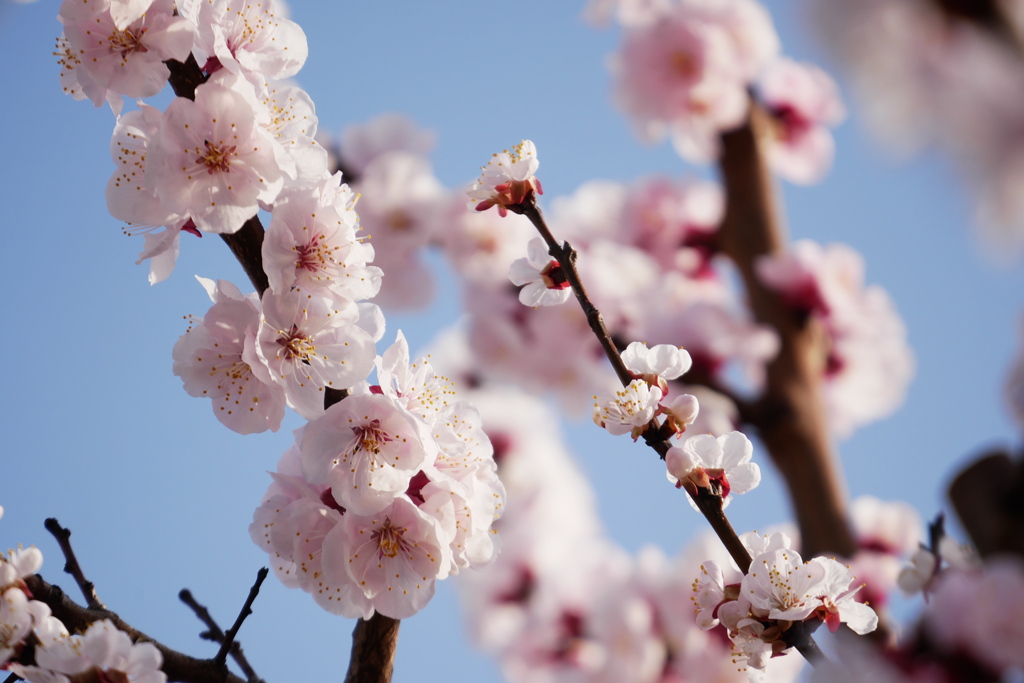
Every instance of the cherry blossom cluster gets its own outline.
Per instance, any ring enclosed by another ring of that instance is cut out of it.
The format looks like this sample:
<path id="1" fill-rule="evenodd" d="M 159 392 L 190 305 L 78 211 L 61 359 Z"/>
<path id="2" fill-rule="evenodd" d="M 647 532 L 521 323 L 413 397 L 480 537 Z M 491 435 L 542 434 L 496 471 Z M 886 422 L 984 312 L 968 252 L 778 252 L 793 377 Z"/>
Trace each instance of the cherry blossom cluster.
<path id="1" fill-rule="evenodd" d="M 496 476 L 491 449 L 473 405 L 452 399 L 452 388 L 421 359 L 411 364 L 404 336 L 379 357 L 375 349 L 386 328 L 383 313 L 371 299 L 381 291 L 384 273 L 354 208 L 359 197 L 336 171 L 327 149 L 315 140 L 318 123 L 310 95 L 286 81 L 304 64 L 308 50 L 303 32 L 273 1 L 252 3 L 234 0 L 104 0 L 64 0 L 59 17 L 65 28 L 59 43 L 62 85 L 74 97 L 109 104 L 118 116 L 110 151 L 117 167 L 106 189 L 110 213 L 127 224 L 126 233 L 147 236 L 140 260 L 151 259 L 150 283 L 160 282 L 172 272 L 183 235 L 230 234 L 254 229 L 259 211 L 271 213 L 259 255 L 267 290 L 246 294 L 231 282 L 198 278 L 213 304 L 174 345 L 174 370 L 190 395 L 210 399 L 216 419 L 241 435 L 279 429 L 287 406 L 309 421 L 284 459 L 265 502 L 255 512 L 252 539 L 276 558 L 275 570 L 288 585 L 302 587 L 331 612 L 367 618 L 377 611 L 394 618 L 410 616 L 428 603 L 437 580 L 492 560 L 498 548 L 492 525 L 502 511 L 504 491 Z M 389 225 L 410 244 L 422 247 L 413 225 L 441 189 L 412 150 L 425 151 L 424 141 L 393 119 L 382 128 L 347 136 L 352 174 L 368 197 L 365 214 L 374 226 Z M 203 81 L 161 110 L 140 101 L 136 110 L 123 113 L 124 97 L 144 99 L 161 91 L 171 75 L 169 65 L 194 59 Z M 404 255 L 383 235 L 387 267 L 401 283 Z M 365 381 L 376 367 L 377 385 Z"/>
<path id="2" fill-rule="evenodd" d="M 825 247 L 809 240 L 802 240 L 793 244 L 785 254 L 761 257 L 756 265 L 759 277 L 766 286 L 780 293 L 788 305 L 801 316 L 811 316 L 821 321 L 828 337 L 829 347 L 824 370 L 825 399 L 831 428 L 841 436 L 847 436 L 857 427 L 890 414 L 902 403 L 913 371 L 913 356 L 906 339 L 906 330 L 886 292 L 879 286 L 864 286 L 864 261 L 856 251 L 846 245 L 836 244 Z"/>
<path id="3" fill-rule="evenodd" d="M 160 669 L 162 658 L 160 651 L 151 643 L 132 643 L 130 637 L 105 619 L 94 622 L 84 633 L 72 635 L 61 621 L 53 616 L 48 605 L 33 599 L 24 579 L 38 572 L 43 562 L 42 553 L 34 547 L 19 548 L 0 555 L 0 671 L 5 670 L 31 683 L 69 683 L 73 680 L 128 681 L 135 683 L 163 683 L 168 679 Z"/>
<path id="4" fill-rule="evenodd" d="M 130 234 L 147 234 L 141 259 L 152 259 L 150 281 L 156 283 L 172 271 L 182 233 L 236 233 L 259 209 L 270 209 L 286 189 L 320 184 L 327 173 L 327 152 L 314 141 L 317 123 L 311 98 L 302 90 L 282 80 L 296 74 L 306 59 L 307 47 L 301 28 L 280 14 L 273 2 L 254 4 L 233 0 L 183 2 L 178 8 L 172 0 L 64 0 L 58 17 L 65 29 L 58 45 L 63 89 L 77 99 L 89 99 L 98 106 L 106 100 L 119 117 L 110 147 L 116 167 L 106 190 L 109 212 L 126 223 Z M 194 56 L 202 66 L 205 81 L 195 88 L 194 98 L 176 97 L 163 112 L 145 105 L 121 115 L 124 98 L 145 98 L 162 92 L 170 74 L 166 61 L 182 62 Z"/>
<path id="5" fill-rule="evenodd" d="M 791 538 L 778 531 L 765 537 L 752 533 L 741 537 L 753 557 L 749 570 L 744 576 L 714 561 L 706 561 L 701 566 L 701 573 L 693 585 L 693 602 L 698 624 L 702 629 L 711 629 L 721 623 L 727 630 L 731 641 L 734 661 L 748 668 L 756 681 L 771 657 L 781 654 L 793 645 L 787 641 L 787 632 L 798 622 L 824 622 L 834 633 L 842 622 L 857 634 L 869 633 L 877 627 L 878 617 L 870 607 L 854 599 L 863 584 L 856 584 L 849 568 L 832 558 L 816 557 L 805 562 L 793 548 Z"/>
<path id="6" fill-rule="evenodd" d="M 1019 256 L 1024 245 L 1024 202 L 1018 189 L 1024 169 L 1024 147 L 1020 133 L 1024 124 L 1024 76 L 1020 66 L 1020 37 L 1024 28 L 1024 11 L 1017 1 L 997 2 L 960 12 L 956 5 L 932 0 L 870 0 L 854 3 L 835 0 L 823 4 L 818 21 L 824 44 L 830 47 L 846 68 L 868 119 L 888 144 L 906 153 L 931 144 L 948 151 L 960 164 L 963 178 L 972 186 L 976 197 L 977 217 L 988 238 L 1004 257 L 1008 252 Z M 972 20 L 971 12 L 989 12 L 990 20 Z"/>
<path id="7" fill-rule="evenodd" d="M 492 523 L 502 514 L 505 491 L 496 473 L 492 447 L 473 404 L 455 400 L 450 381 L 436 374 L 425 357 L 410 363 L 407 343 L 400 332 L 397 341 L 376 360 L 378 385 L 354 387 L 351 395 L 296 432 L 296 445 L 285 454 L 250 528 L 251 539 L 270 554 L 274 571 L 286 585 L 308 591 L 323 609 L 346 616 L 368 618 L 376 611 L 393 618 L 405 618 L 421 610 L 434 593 L 436 581 L 466 568 L 483 566 L 493 560 L 499 548 Z"/>
<path id="8" fill-rule="evenodd" d="M 707 534 L 672 559 L 655 548 L 647 548 L 632 557 L 607 536 L 598 518 L 595 495 L 563 444 L 556 423 L 543 401 L 508 386 L 487 384 L 472 391 L 472 401 L 480 408 L 512 504 L 497 524 L 503 541 L 502 553 L 491 566 L 464 576 L 460 586 L 470 630 L 482 648 L 496 657 L 509 682 L 666 683 L 688 680 L 744 681 L 747 677 L 730 661 L 728 640 L 697 628 L 691 608 L 691 583 L 703 558 L 712 557 L 727 565 L 728 559 L 719 540 Z M 773 682 L 793 681 L 804 662 L 801 657 L 779 657 L 769 664 Z M 463 357 L 450 352 L 449 358 L 435 357 L 435 364 L 451 362 L 453 377 L 469 379 L 473 371 Z M 459 348 L 446 337 L 445 349 Z"/>
<path id="9" fill-rule="evenodd" d="M 711 3 L 698 0 L 662 0 L 648 3 L 635 0 L 592 0 L 587 13 L 595 23 L 606 23 L 613 18 L 623 27 L 623 45 L 611 62 L 617 102 L 629 116 L 640 138 L 651 142 L 669 135 L 679 155 L 692 162 L 708 162 L 717 155 L 719 134 L 737 127 L 747 118 L 751 91 L 773 120 L 769 160 L 776 173 L 798 184 L 818 182 L 832 164 L 833 144 L 828 128 L 839 123 L 845 115 L 835 85 L 829 76 L 813 65 L 801 64 L 779 56 L 780 42 L 766 8 L 752 0 L 731 0 Z"/>
<path id="10" fill-rule="evenodd" d="M 593 419 L 596 424 L 615 436 L 629 432 L 635 442 L 652 425 L 652 421 L 662 415 L 666 417 L 665 427 L 671 435 L 680 436 L 697 417 L 699 408 L 696 397 L 686 393 L 668 400 L 669 390 L 668 380 L 676 380 L 692 367 L 692 360 L 686 350 L 665 344 L 649 348 L 639 342 L 632 342 L 621 354 L 625 366 L 635 378 L 629 385 L 619 390 L 603 401 L 597 400 L 594 405 Z"/>

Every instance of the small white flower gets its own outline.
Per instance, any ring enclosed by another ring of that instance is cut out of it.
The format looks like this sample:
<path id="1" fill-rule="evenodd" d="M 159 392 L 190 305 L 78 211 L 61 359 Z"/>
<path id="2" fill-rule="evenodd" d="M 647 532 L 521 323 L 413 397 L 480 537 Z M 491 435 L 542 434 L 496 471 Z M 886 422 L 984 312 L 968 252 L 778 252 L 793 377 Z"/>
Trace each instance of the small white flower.
<path id="1" fill-rule="evenodd" d="M 633 380 L 626 388 L 617 391 L 603 403 L 595 402 L 593 413 L 594 422 L 614 435 L 630 433 L 635 442 L 646 429 L 648 424 L 654 417 L 663 392 L 657 387 L 653 387 L 642 380 Z"/>
<path id="2" fill-rule="evenodd" d="M 545 243 L 541 238 L 533 238 L 528 245 L 528 257 L 515 260 L 509 270 L 509 277 L 512 283 L 518 286 L 523 286 L 519 293 L 519 299 L 524 305 L 533 307 L 563 304 L 570 298 L 572 292 L 564 270 L 559 262 L 551 256 Z"/>
<path id="3" fill-rule="evenodd" d="M 747 493 L 760 483 L 760 471 L 758 465 L 750 462 L 752 455 L 752 444 L 742 433 L 734 431 L 717 438 L 706 434 L 692 436 L 687 439 L 683 446 L 670 448 L 665 458 L 668 478 L 679 488 L 685 487 L 691 495 L 696 495 L 699 489 L 711 489 L 719 492 L 723 500 L 723 506 L 728 505 L 732 494 Z"/>

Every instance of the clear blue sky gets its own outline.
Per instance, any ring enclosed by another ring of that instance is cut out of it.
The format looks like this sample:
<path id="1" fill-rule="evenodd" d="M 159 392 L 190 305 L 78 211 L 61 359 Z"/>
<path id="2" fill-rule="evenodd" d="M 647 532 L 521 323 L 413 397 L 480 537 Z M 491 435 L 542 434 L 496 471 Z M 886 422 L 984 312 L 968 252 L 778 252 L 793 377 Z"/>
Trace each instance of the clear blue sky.
<path id="1" fill-rule="evenodd" d="M 0 0 L 0 50 L 5 98 L 0 117 L 6 140 L 2 174 L 5 244 L 0 256 L 8 367 L 3 383 L 0 547 L 34 543 L 45 553 L 44 576 L 69 588 L 58 551 L 41 526 L 52 515 L 74 530 L 74 543 L 103 600 L 129 621 L 165 643 L 200 656 L 215 650 L 195 637 L 201 626 L 175 596 L 185 586 L 229 624 L 266 556 L 248 540 L 247 525 L 290 433 L 239 437 L 212 419 L 208 403 L 188 397 L 171 371 L 170 347 L 186 327 L 181 316 L 203 313 L 209 302 L 191 274 L 244 281 L 219 239 L 189 243 L 171 280 L 151 288 L 134 260 L 141 244 L 123 236 L 104 206 L 113 115 L 62 95 L 52 48 L 59 30 L 55 0 L 22 5 Z M 385 111 L 402 111 L 439 134 L 434 160 L 441 181 L 451 185 L 471 180 L 490 153 L 528 136 L 537 143 L 547 198 L 568 193 L 590 178 L 630 180 L 650 172 L 690 173 L 667 147 L 642 147 L 610 103 L 606 58 L 617 45 L 615 32 L 591 30 L 580 19 L 581 1 L 322 3 L 294 0 L 292 12 L 309 37 L 310 57 L 298 80 L 316 101 L 322 129 L 335 131 Z M 942 505 L 940 489 L 967 455 L 994 441 L 1017 438 L 1000 399 L 1002 381 L 1018 342 L 1024 285 L 1021 266 L 996 267 L 980 247 L 970 224 L 971 207 L 949 162 L 934 153 L 897 165 L 865 132 L 850 101 L 851 119 L 838 130 L 836 167 L 822 184 L 808 189 L 783 187 L 792 236 L 849 243 L 866 255 L 868 280 L 888 288 L 906 322 L 919 367 L 905 406 L 894 417 L 862 429 L 841 445 L 851 493 L 909 500 L 928 518 Z M 700 521 L 666 481 L 656 458 L 585 423 L 569 427 L 574 450 L 592 477 L 609 532 L 630 550 L 655 542 L 673 554 L 700 526 Z M 240 638 L 260 674 L 270 681 L 338 679 L 347 659 L 352 624 L 322 612 L 305 593 L 286 590 L 270 578 Z M 402 626 L 395 681 L 499 680 L 495 666 L 466 646 L 452 586 L 444 585 L 432 605 Z M 763 528 L 788 514 L 768 467 L 765 486 L 729 508 L 739 530 Z M 455 318 L 458 295 L 449 288 L 424 315 L 388 317 L 391 331 L 402 327 L 415 350 Z M 769 3 L 788 55 L 822 61 L 795 1 Z"/>

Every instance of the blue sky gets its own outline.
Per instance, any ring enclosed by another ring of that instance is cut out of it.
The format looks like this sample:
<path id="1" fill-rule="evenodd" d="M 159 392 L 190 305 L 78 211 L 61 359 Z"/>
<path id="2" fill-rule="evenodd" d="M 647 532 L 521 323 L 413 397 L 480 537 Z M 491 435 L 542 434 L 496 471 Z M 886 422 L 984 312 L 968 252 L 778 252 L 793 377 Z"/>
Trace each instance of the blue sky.
<path id="1" fill-rule="evenodd" d="M 103 191 L 112 168 L 108 151 L 113 115 L 62 95 L 52 48 L 59 31 L 54 0 L 24 5 L 0 0 L 0 55 L 6 94 L 0 125 L 7 131 L 3 172 L 5 245 L 0 253 L 9 360 L 3 391 L 0 547 L 35 543 L 46 555 L 44 576 L 69 588 L 58 551 L 41 524 L 50 515 L 71 527 L 80 556 L 102 599 L 132 623 L 175 648 L 210 656 L 215 648 L 195 638 L 201 626 L 175 596 L 186 586 L 228 625 L 265 557 L 249 540 L 246 529 L 296 419 L 278 434 L 241 437 L 219 426 L 205 401 L 189 398 L 171 372 L 170 348 L 186 326 L 181 317 L 204 312 L 209 302 L 191 274 L 244 280 L 220 241 L 212 237 L 188 245 L 171 280 L 150 288 L 145 268 L 133 265 L 139 247 L 106 212 Z M 610 102 L 606 58 L 616 48 L 616 32 L 590 29 L 580 20 L 581 3 L 526 0 L 517 3 L 469 2 L 314 3 L 294 0 L 291 15 L 307 32 L 311 57 L 297 79 L 316 101 L 321 129 L 334 131 L 386 111 L 402 111 L 438 134 L 435 169 L 448 186 L 471 180 L 490 154 L 527 136 L 537 144 L 547 198 L 569 193 L 588 179 L 630 180 L 651 173 L 709 173 L 686 167 L 667 146 L 642 147 Z M 899 164 L 867 134 L 845 89 L 851 117 L 837 132 L 837 164 L 824 182 L 811 188 L 781 187 L 792 237 L 846 242 L 866 255 L 868 280 L 889 290 L 907 324 L 918 367 L 904 407 L 893 417 L 862 429 L 840 445 L 850 493 L 908 500 L 927 518 L 943 504 L 941 489 L 968 455 L 993 442 L 1013 442 L 1019 437 L 1001 402 L 1001 386 L 1019 339 L 1024 279 L 1020 265 L 994 265 L 971 227 L 971 204 L 951 163 L 933 152 Z M 649 452 L 635 451 L 586 423 L 566 426 L 573 449 L 595 484 L 605 524 L 614 538 L 631 550 L 655 542 L 672 554 L 700 528 L 700 521 L 664 480 L 663 467 Z M 269 681 L 335 678 L 347 659 L 351 623 L 326 614 L 305 594 L 285 589 L 270 579 L 240 637 L 259 673 Z M 500 680 L 493 664 L 467 646 L 450 580 L 426 610 L 403 623 L 395 681 Z M 785 502 L 768 465 L 765 486 L 729 507 L 739 530 L 762 528 L 787 516 Z M 430 312 L 388 317 L 390 330 L 402 327 L 415 350 L 457 317 L 458 295 L 448 284 Z M 806 28 L 801 2 L 770 2 L 787 55 L 826 63 Z"/>

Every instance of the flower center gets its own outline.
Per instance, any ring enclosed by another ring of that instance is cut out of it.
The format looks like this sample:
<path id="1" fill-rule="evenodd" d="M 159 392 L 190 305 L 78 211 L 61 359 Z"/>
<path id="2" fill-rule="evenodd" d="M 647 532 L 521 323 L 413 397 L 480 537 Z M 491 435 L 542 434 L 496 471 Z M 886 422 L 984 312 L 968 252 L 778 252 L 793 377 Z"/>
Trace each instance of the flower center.
<path id="1" fill-rule="evenodd" d="M 296 325 L 293 325 L 288 332 L 278 331 L 282 336 L 276 342 L 284 348 L 285 358 L 289 360 L 297 359 L 306 363 L 311 356 L 315 356 L 315 347 L 310 338 L 300 333 Z"/>
<path id="2" fill-rule="evenodd" d="M 677 75 L 685 79 L 692 79 L 697 75 L 698 69 L 697 63 L 692 54 L 684 51 L 675 51 L 669 58 L 669 64 L 672 71 Z"/>
<path id="3" fill-rule="evenodd" d="M 563 290 L 570 287 L 566 274 L 560 263 L 556 260 L 551 260 L 540 273 L 543 282 L 546 288 L 557 290 Z"/>
<path id="4" fill-rule="evenodd" d="M 146 28 L 133 28 L 129 27 L 122 31 L 116 29 L 108 38 L 109 47 L 112 52 L 119 52 L 122 60 L 126 59 L 129 54 L 136 53 L 144 53 L 148 52 L 147 48 L 141 43 L 142 39 L 146 32 Z"/>
<path id="5" fill-rule="evenodd" d="M 206 166 L 208 173 L 212 175 L 215 171 L 224 172 L 229 172 L 231 159 L 236 153 L 236 146 L 232 145 L 230 146 L 226 145 L 219 147 L 206 140 L 204 143 L 206 150 L 205 154 L 200 153 L 195 160 L 196 163 Z"/>
<path id="6" fill-rule="evenodd" d="M 410 547 L 409 543 L 404 540 L 403 536 L 405 529 L 396 527 L 392 523 L 389 517 L 386 517 L 382 526 L 371 533 L 371 541 L 377 543 L 378 547 L 378 558 L 388 557 L 393 558 L 397 556 L 399 552 L 408 551 Z"/>
<path id="7" fill-rule="evenodd" d="M 373 419 L 368 424 L 352 427 L 352 430 L 356 436 L 357 444 L 356 442 L 355 453 L 361 450 L 372 453 L 376 455 L 380 453 L 383 445 L 394 440 L 381 428 L 379 419 Z"/>
<path id="8" fill-rule="evenodd" d="M 300 247 L 293 247 L 297 254 L 296 268 L 313 273 L 327 269 L 328 263 L 334 263 L 331 253 L 338 247 L 330 248 L 323 243 L 324 235 L 316 233 L 310 241 Z"/>

